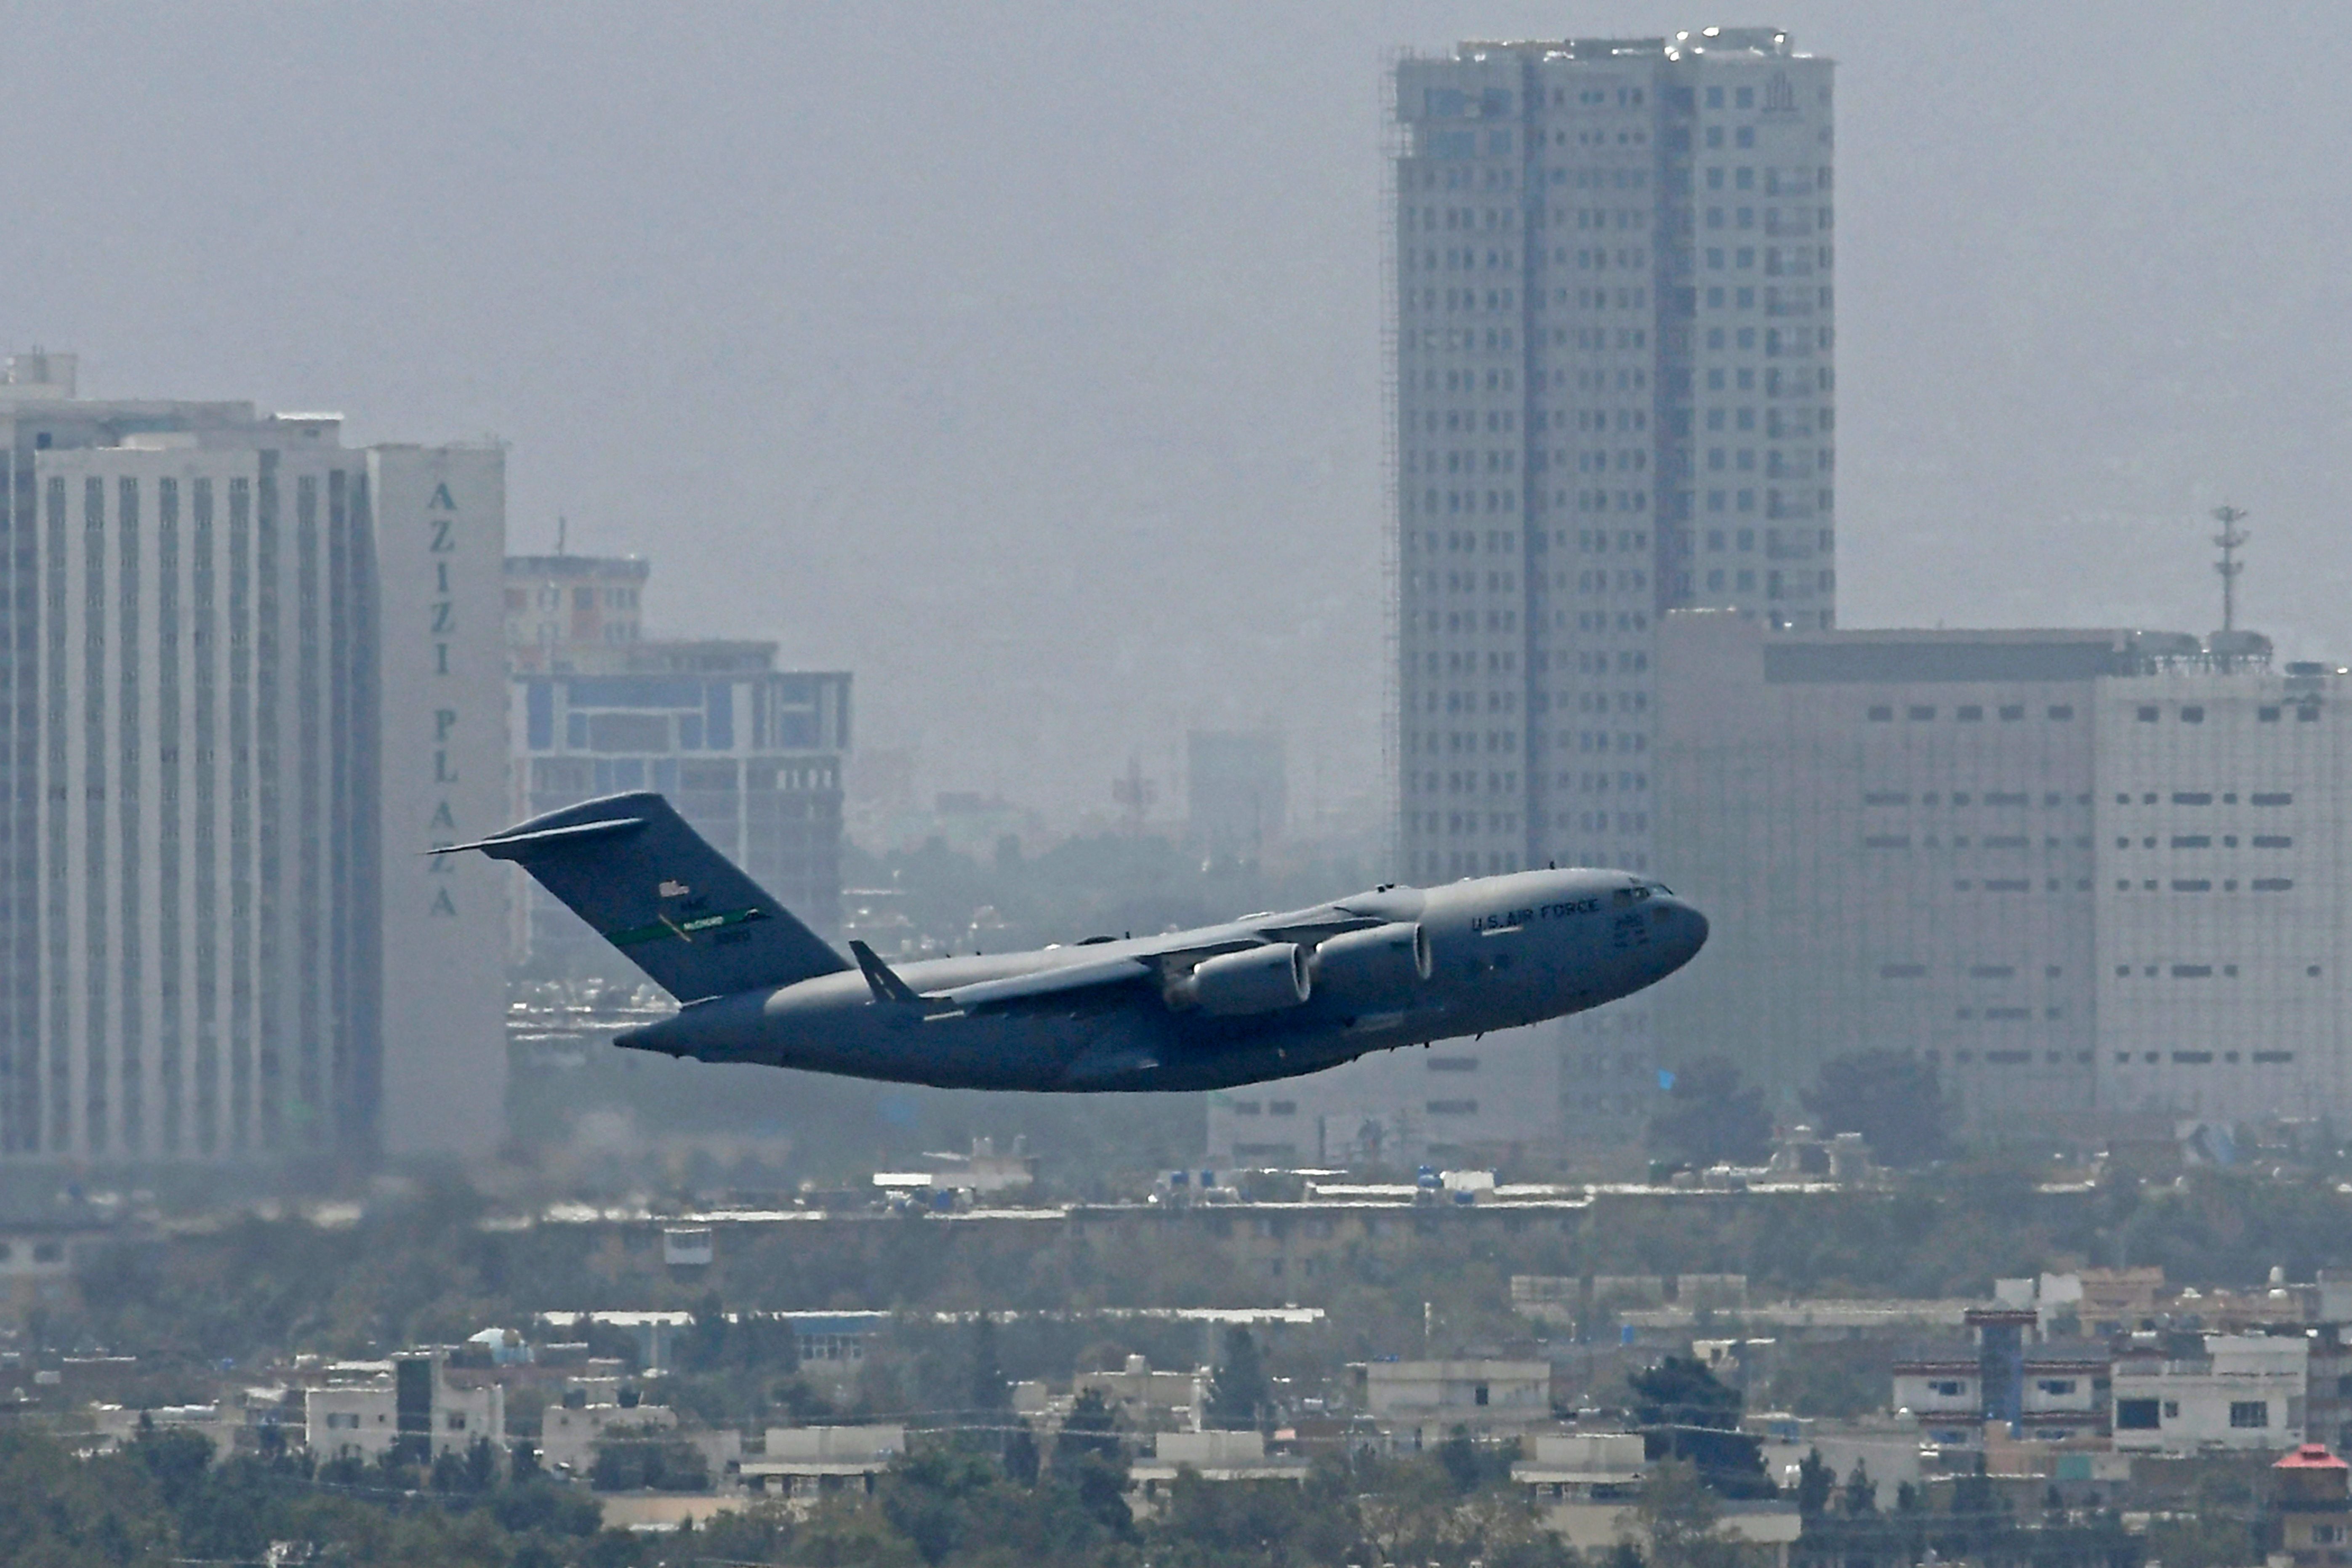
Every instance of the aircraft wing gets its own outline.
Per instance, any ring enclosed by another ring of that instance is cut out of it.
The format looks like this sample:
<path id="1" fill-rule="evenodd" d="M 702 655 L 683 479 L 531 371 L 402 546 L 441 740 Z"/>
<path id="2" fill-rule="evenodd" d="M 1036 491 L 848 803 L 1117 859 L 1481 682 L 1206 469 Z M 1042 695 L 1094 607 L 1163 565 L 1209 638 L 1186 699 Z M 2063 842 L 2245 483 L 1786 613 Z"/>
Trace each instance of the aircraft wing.
<path id="1" fill-rule="evenodd" d="M 1127 984 L 1158 976 L 1157 966 L 1141 959 L 1119 957 L 1045 969 L 1004 979 L 987 981 L 926 994 L 925 1001 L 948 1003 L 965 1012 L 1045 999 L 1073 991 Z"/>
<path id="2" fill-rule="evenodd" d="M 948 1003 L 965 1012 L 1047 999 L 1076 991 L 1154 981 L 1188 970 L 1192 962 L 1269 942 L 1313 943 L 1339 933 L 1382 924 L 1381 920 L 1332 908 L 1278 917 L 1264 924 L 1246 920 L 1227 927 L 1181 934 L 1141 954 L 1089 961 L 926 994 L 925 1001 Z"/>
<path id="3" fill-rule="evenodd" d="M 1089 960 L 917 995 L 888 966 L 861 942 L 850 943 L 877 1002 L 942 1003 L 964 1013 L 1047 1001 L 1078 992 L 1162 980 L 1186 963 L 1271 942 L 1313 943 L 1333 935 L 1383 923 L 1381 920 L 1334 906 L 1282 916 L 1255 917 L 1227 926 L 1176 935 L 1141 953 Z"/>

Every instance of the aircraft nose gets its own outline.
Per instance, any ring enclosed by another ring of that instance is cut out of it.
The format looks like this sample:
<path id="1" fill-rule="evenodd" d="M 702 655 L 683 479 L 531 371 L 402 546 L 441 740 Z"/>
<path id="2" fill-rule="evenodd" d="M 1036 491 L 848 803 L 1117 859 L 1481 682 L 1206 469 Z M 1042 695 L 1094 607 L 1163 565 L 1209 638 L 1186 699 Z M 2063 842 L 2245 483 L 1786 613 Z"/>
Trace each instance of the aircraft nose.
<path id="1" fill-rule="evenodd" d="M 1665 936 L 1676 956 L 1675 962 L 1676 966 L 1685 963 L 1702 949 L 1709 936 L 1710 927 L 1706 917 L 1694 906 L 1679 899 L 1668 901 L 1669 916 Z"/>

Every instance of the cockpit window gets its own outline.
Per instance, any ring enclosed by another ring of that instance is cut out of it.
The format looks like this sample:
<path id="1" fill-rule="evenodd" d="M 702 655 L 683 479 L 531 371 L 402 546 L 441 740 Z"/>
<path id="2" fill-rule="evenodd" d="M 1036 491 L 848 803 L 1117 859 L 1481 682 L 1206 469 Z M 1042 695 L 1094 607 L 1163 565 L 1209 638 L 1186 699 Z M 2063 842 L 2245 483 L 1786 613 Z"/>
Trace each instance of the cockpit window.
<path id="1" fill-rule="evenodd" d="M 1663 884 L 1654 882 L 1638 884 L 1617 889 L 1612 896 L 1612 903 L 1619 907 L 1626 907 L 1657 897 L 1673 897 L 1672 891 Z"/>

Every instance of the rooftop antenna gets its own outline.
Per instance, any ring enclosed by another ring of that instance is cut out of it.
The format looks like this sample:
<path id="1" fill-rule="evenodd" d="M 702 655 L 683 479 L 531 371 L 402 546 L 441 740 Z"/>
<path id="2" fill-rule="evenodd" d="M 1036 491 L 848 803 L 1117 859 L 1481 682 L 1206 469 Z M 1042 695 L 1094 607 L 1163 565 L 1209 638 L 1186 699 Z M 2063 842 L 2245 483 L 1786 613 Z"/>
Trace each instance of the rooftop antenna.
<path id="1" fill-rule="evenodd" d="M 566 541 L 568 520 L 565 516 L 559 515 L 556 546 L 557 556 L 563 556 L 566 552 Z"/>
<path id="2" fill-rule="evenodd" d="M 2235 552 L 2246 543 L 2250 534 L 2235 526 L 2251 514 L 2244 510 L 2225 504 L 2211 510 L 2210 516 L 2221 525 L 2221 531 L 2213 537 L 2213 542 L 2222 552 L 2214 569 L 2222 580 L 2223 593 L 2222 631 L 2234 631 L 2234 586 L 2236 579 L 2244 569 L 2244 563 L 2235 559 Z"/>

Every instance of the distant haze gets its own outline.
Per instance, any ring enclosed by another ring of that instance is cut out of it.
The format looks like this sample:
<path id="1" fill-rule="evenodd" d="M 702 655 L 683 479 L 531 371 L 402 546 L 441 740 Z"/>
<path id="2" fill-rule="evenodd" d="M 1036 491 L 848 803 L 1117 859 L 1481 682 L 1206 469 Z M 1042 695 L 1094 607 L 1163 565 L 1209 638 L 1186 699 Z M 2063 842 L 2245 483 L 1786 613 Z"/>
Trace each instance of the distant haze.
<path id="1" fill-rule="evenodd" d="M 2205 631 L 2220 615 L 2203 510 L 2226 498 L 2252 510 L 2242 616 L 2295 656 L 2351 657 L 2352 152 L 2352 29 L 2326 5 L 1811 3 L 1720 15 L 1645 4 L 996 5 L 437 6 L 397 4 L 10 8 L 11 219 L 0 228 L 0 341 L 80 352 L 87 395 L 252 398 L 270 407 L 345 409 L 358 440 L 506 437 L 513 546 L 551 549 L 561 513 L 576 551 L 650 555 L 657 629 L 779 639 L 789 662 L 856 670 L 863 742 L 919 747 L 921 788 L 981 788 L 1058 812 L 1100 807 L 1132 752 L 1174 807 L 1185 728 L 1277 722 L 1289 733 L 1294 809 L 1378 804 L 1384 683 L 1381 101 L 1387 52 L 1477 37 L 1587 35 L 1774 22 L 1839 63 L 1839 605 L 1844 625 L 2140 623 Z"/>

